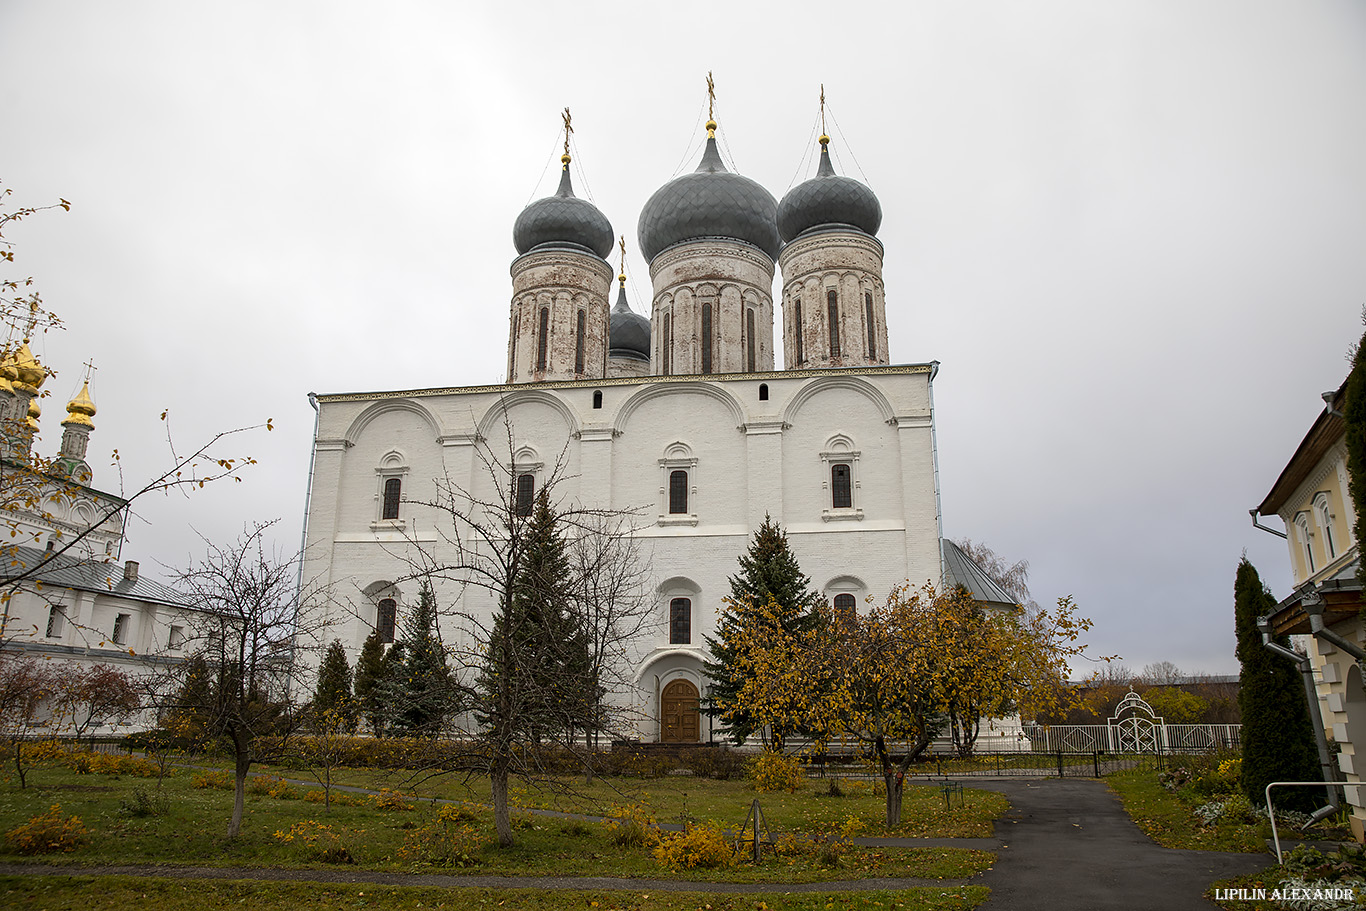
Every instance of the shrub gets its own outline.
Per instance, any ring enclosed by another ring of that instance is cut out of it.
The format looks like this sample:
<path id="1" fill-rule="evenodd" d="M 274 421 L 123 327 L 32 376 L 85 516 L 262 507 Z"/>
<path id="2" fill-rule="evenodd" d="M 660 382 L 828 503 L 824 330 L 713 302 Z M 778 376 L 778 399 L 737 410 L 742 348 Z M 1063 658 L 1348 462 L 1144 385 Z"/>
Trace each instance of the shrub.
<path id="1" fill-rule="evenodd" d="M 654 816 L 642 804 L 632 804 L 624 807 L 614 807 L 609 818 L 605 821 L 605 825 L 614 844 L 625 847 L 651 847 L 660 841 L 660 832 L 656 825 Z"/>
<path id="2" fill-rule="evenodd" d="M 591 834 L 591 828 L 584 821 L 575 819 L 565 822 L 561 827 L 560 831 L 564 834 L 573 837 L 585 837 Z"/>
<path id="3" fill-rule="evenodd" d="M 343 837 L 333 826 L 319 823 L 313 820 L 305 820 L 295 824 L 286 832 L 276 831 L 273 836 L 279 841 L 285 843 L 296 843 L 304 845 L 312 858 L 327 863 L 341 863 L 352 864 L 357 863 Z"/>
<path id="4" fill-rule="evenodd" d="M 53 805 L 47 813 L 31 818 L 28 822 L 6 832 L 6 841 L 11 851 L 21 854 L 34 854 L 72 851 L 86 840 L 86 828 L 78 816 L 63 816 L 59 805 Z"/>
<path id="5" fill-rule="evenodd" d="M 330 802 L 335 805 L 348 806 L 353 806 L 362 802 L 356 796 L 349 792 L 334 789 L 331 795 Z M 311 789 L 302 796 L 305 801 L 319 804 L 327 802 L 327 793 L 321 789 Z"/>
<path id="6" fill-rule="evenodd" d="M 734 848 L 718 824 L 711 821 L 687 825 L 683 833 L 661 837 L 653 853 L 657 863 L 673 868 L 711 868 L 729 865 L 734 857 Z"/>
<path id="7" fill-rule="evenodd" d="M 139 757 L 106 754 L 89 751 L 64 752 L 60 757 L 61 763 L 79 774 L 126 775 L 149 778 L 158 776 L 159 768 L 155 762 Z"/>
<path id="8" fill-rule="evenodd" d="M 1193 812 L 1199 818 L 1203 825 L 1211 826 L 1221 821 L 1237 823 L 1251 823 L 1257 821 L 1258 817 L 1249 801 L 1241 793 L 1231 794 L 1226 799 L 1207 802 L 1195 808 Z"/>
<path id="9" fill-rule="evenodd" d="M 728 748 L 693 748 L 682 751 L 679 757 L 682 767 L 692 772 L 695 776 L 727 781 L 740 778 L 744 775 L 746 762 L 744 755 Z"/>
<path id="10" fill-rule="evenodd" d="M 136 786 L 126 799 L 121 799 L 119 812 L 136 818 L 142 818 L 165 815 L 169 810 L 169 800 L 165 794 L 160 792 L 150 792 L 142 786 Z"/>
<path id="11" fill-rule="evenodd" d="M 234 788 L 233 774 L 225 770 L 207 770 L 202 772 L 198 772 L 193 775 L 191 781 L 192 786 L 199 789 L 211 789 L 230 790 Z"/>
<path id="12" fill-rule="evenodd" d="M 398 852 L 399 856 L 406 860 L 435 866 L 463 868 L 478 865 L 479 855 L 486 845 L 485 839 L 469 821 L 474 816 L 468 809 L 460 806 L 448 805 L 441 809 L 432 823 L 411 832 Z"/>
<path id="13" fill-rule="evenodd" d="M 411 811 L 415 809 L 415 805 L 409 802 L 405 796 L 399 791 L 386 788 L 381 788 L 379 793 L 371 796 L 370 800 L 374 808 L 382 810 Z"/>
<path id="14" fill-rule="evenodd" d="M 785 791 L 795 794 L 801 787 L 804 780 L 800 764 L 797 759 L 769 751 L 765 751 L 750 761 L 746 769 L 746 776 L 752 783 L 755 790 L 762 792 Z"/>

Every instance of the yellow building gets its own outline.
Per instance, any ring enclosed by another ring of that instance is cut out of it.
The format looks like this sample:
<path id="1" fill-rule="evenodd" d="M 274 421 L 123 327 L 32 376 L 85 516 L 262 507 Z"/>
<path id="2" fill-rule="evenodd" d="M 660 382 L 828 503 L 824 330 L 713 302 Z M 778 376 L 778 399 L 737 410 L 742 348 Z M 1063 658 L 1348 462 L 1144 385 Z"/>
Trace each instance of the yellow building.
<path id="1" fill-rule="evenodd" d="M 1261 517 L 1278 516 L 1284 523 L 1285 533 L 1257 524 L 1287 539 L 1295 588 L 1268 619 L 1274 634 L 1306 635 L 1306 645 L 1313 664 L 1324 725 L 1341 749 L 1337 761 L 1346 783 L 1345 796 L 1352 812 L 1352 831 L 1359 841 L 1366 841 L 1366 787 L 1366 735 L 1366 698 L 1359 661 L 1366 657 L 1366 627 L 1362 622 L 1361 586 L 1356 577 L 1360 554 L 1354 535 L 1355 512 L 1348 488 L 1347 451 L 1343 415 L 1346 385 L 1324 396 L 1327 406 L 1314 423 L 1260 505 L 1252 511 L 1255 523 Z"/>

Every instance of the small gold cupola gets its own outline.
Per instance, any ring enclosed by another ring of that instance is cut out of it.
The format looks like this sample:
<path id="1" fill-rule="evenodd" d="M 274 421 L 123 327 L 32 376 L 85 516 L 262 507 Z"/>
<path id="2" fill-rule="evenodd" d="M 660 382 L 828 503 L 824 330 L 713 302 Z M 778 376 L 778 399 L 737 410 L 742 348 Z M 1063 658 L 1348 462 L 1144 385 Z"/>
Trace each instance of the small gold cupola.
<path id="1" fill-rule="evenodd" d="M 90 428 L 94 427 L 92 419 L 96 412 L 96 407 L 90 397 L 88 381 L 83 384 L 79 394 L 66 405 L 67 416 L 61 425 L 66 426 L 74 424 Z"/>

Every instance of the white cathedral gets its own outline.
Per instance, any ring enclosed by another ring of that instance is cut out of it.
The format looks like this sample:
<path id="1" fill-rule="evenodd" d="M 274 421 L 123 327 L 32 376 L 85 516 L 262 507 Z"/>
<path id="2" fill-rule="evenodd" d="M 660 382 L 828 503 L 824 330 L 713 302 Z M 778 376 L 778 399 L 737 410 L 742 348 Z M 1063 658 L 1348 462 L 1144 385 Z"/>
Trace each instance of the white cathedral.
<path id="1" fill-rule="evenodd" d="M 869 595 L 883 599 L 898 583 L 966 584 L 985 601 L 1009 600 L 941 537 L 932 389 L 938 363 L 892 364 L 889 359 L 879 202 L 868 186 L 834 172 L 823 134 L 818 173 L 777 201 L 762 185 L 723 166 L 712 121 L 698 168 L 666 183 L 646 202 L 638 221 L 638 243 L 649 263 L 653 295 L 648 319 L 631 311 L 623 274 L 612 306 L 614 232 L 602 212 L 572 191 L 567 144 L 558 192 L 530 204 L 515 220 L 507 384 L 313 395 L 318 411 L 303 575 L 352 605 L 332 616 L 327 638 L 340 638 L 353 658 L 373 628 L 392 638 L 396 618 L 418 598 L 408 560 L 414 546 L 441 552 L 452 529 L 414 504 L 435 498 L 440 477 L 487 501 L 499 498 L 480 454 L 503 451 L 519 502 L 528 506 L 547 475 L 563 462 L 564 479 L 553 492 L 560 502 L 645 512 L 647 524 L 636 534 L 649 561 L 655 621 L 633 651 L 635 692 L 613 694 L 636 709 L 640 739 L 683 742 L 710 740 L 710 722 L 697 708 L 709 685 L 701 664 L 739 558 L 767 514 L 782 525 L 806 575 L 835 605 L 853 607 Z M 482 590 L 451 588 L 436 592 L 438 603 L 488 617 L 496 605 Z M 784 365 L 775 366 L 775 309 L 781 310 Z M 775 266 L 782 273 L 777 308 L 774 301 Z"/>

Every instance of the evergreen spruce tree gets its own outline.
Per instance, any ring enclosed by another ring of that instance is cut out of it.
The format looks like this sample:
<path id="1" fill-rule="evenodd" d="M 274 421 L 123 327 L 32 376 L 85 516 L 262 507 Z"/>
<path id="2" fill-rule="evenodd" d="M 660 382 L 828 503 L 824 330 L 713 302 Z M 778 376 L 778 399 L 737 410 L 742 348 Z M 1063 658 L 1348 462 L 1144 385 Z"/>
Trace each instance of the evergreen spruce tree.
<path id="1" fill-rule="evenodd" d="M 746 553 L 739 558 L 740 572 L 730 578 L 731 597 L 721 611 L 716 637 L 705 639 L 710 659 L 704 663 L 704 670 L 711 681 L 709 714 L 719 715 L 732 705 L 743 682 L 732 670 L 742 631 L 764 621 L 756 616 L 755 607 L 771 603 L 777 608 L 778 627 L 768 632 L 774 635 L 788 635 L 810 629 L 818 622 L 817 610 L 822 602 L 820 595 L 812 591 L 810 580 L 801 570 L 783 529 L 767 515 L 754 535 Z M 723 729 L 737 745 L 758 732 L 758 724 L 743 714 Z M 789 731 L 776 730 L 771 732 L 773 747 L 780 750 Z"/>
<path id="2" fill-rule="evenodd" d="M 525 528 L 523 553 L 510 597 L 497 614 L 490 636 L 489 658 L 479 679 L 480 694 L 490 705 L 502 683 L 504 702 L 513 707 L 518 730 L 532 743 L 572 730 L 588 728 L 595 714 L 596 698 L 591 685 L 591 665 L 588 635 L 572 606 L 571 571 L 565 542 L 546 490 L 541 491 Z"/>
<path id="3" fill-rule="evenodd" d="M 1347 464 L 1349 479 L 1349 492 L 1356 515 L 1354 533 L 1355 541 L 1366 541 L 1366 493 L 1366 334 L 1352 352 L 1352 367 L 1347 380 L 1343 409 L 1347 450 Z M 1366 561 L 1358 561 L 1357 579 L 1366 585 Z"/>
<path id="4" fill-rule="evenodd" d="M 378 627 L 365 640 L 358 658 L 354 673 L 354 693 L 360 716 L 365 719 L 374 735 L 379 736 L 382 731 L 382 718 L 378 696 L 378 687 L 383 678 L 385 650 Z"/>
<path id="5" fill-rule="evenodd" d="M 1240 662 L 1239 703 L 1242 719 L 1242 787 L 1250 802 L 1264 806 L 1266 785 L 1274 781 L 1313 781 L 1322 778 L 1301 675 L 1294 663 L 1265 649 L 1256 620 L 1273 612 L 1277 603 L 1263 585 L 1255 568 L 1244 557 L 1237 569 L 1235 588 L 1236 653 Z M 1323 791 L 1309 788 L 1286 789 L 1274 797 L 1278 806 L 1313 811 L 1327 799 Z"/>
<path id="6" fill-rule="evenodd" d="M 329 711 L 336 711 L 341 715 L 348 730 L 355 730 L 355 706 L 352 690 L 352 672 L 346 657 L 345 650 L 339 640 L 334 640 L 327 649 L 319 669 L 319 676 L 312 702 L 313 710 L 318 717 Z"/>
<path id="7" fill-rule="evenodd" d="M 437 606 L 430 585 L 425 582 L 421 586 L 418 606 L 409 618 L 404 631 L 401 665 L 395 666 L 398 696 L 394 704 L 393 722 L 396 728 L 409 736 L 435 737 L 446 720 L 458 710 L 454 681 L 446 660 L 446 652 L 437 628 Z"/>

